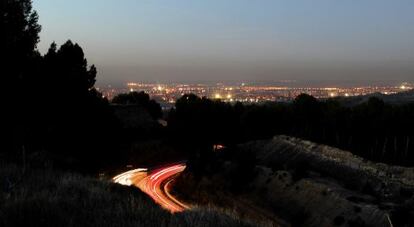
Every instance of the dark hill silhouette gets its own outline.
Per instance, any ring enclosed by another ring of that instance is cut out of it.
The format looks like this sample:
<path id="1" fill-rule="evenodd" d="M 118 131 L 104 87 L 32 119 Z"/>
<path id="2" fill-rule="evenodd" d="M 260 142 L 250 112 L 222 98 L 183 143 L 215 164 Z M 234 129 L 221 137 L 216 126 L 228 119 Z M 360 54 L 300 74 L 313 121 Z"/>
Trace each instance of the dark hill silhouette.
<path id="1" fill-rule="evenodd" d="M 374 97 L 382 100 L 386 103 L 396 105 L 401 105 L 405 104 L 414 103 L 414 90 L 407 90 L 409 91 L 398 92 L 400 93 L 386 95 L 381 93 L 375 93 L 367 95 L 362 96 L 350 97 L 341 97 L 337 98 L 337 100 L 347 106 L 354 106 L 368 101 L 369 99 Z"/>
<path id="2" fill-rule="evenodd" d="M 414 137 L 414 103 L 395 105 L 389 104 L 378 98 L 372 97 L 366 101 L 356 105 L 348 106 L 335 99 L 319 100 L 304 94 L 297 97 L 293 103 L 284 103 L 270 102 L 259 105 L 244 105 L 240 104 L 233 105 L 219 101 L 215 101 L 197 97 L 193 95 L 186 95 L 177 101 L 176 108 L 171 111 L 169 118 L 169 131 L 177 144 L 211 147 L 215 144 L 224 144 L 229 147 L 238 143 L 258 139 L 268 139 L 276 135 L 289 135 L 336 147 L 347 150 L 371 160 L 393 164 L 406 165 L 414 165 L 413 141 Z"/>

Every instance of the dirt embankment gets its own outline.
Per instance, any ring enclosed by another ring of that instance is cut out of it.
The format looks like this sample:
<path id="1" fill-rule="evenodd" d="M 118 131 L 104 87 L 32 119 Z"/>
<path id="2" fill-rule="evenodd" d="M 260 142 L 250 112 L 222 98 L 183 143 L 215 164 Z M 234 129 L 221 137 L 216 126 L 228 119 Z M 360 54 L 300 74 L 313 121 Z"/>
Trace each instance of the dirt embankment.
<path id="1" fill-rule="evenodd" d="M 228 195 L 237 199 L 249 200 L 248 202 L 282 218 L 293 225 L 307 226 L 414 226 L 414 169 L 369 162 L 348 152 L 330 147 L 286 136 L 278 136 L 270 140 L 250 142 L 239 146 L 232 151 L 232 155 L 223 155 L 230 158 L 224 158 L 215 164 L 218 171 L 203 176 L 197 183 L 197 190 L 217 194 L 221 190 L 231 190 L 238 186 L 237 193 L 232 193 Z M 249 161 L 254 163 L 253 176 L 238 179 L 240 175 L 245 175 L 243 167 Z M 237 157 L 244 156 L 253 153 L 253 157 L 246 161 L 240 162 Z M 203 197 L 212 196 L 208 194 Z"/>

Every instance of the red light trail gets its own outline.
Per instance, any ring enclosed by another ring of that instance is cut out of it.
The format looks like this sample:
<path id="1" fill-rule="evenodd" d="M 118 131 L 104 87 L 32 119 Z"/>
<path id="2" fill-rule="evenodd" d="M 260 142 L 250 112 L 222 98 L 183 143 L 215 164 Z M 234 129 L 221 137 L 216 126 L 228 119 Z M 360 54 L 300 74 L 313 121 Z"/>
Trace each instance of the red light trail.
<path id="1" fill-rule="evenodd" d="M 150 196 L 155 202 L 159 204 L 164 208 L 168 210 L 173 213 L 176 212 L 180 212 L 186 209 L 189 209 L 189 207 L 183 203 L 179 201 L 173 196 L 169 192 L 170 188 L 170 184 L 178 174 L 182 172 L 186 168 L 185 164 L 175 164 L 149 171 L 146 169 L 137 169 L 126 172 L 119 175 L 113 178 L 113 182 L 125 185 L 133 185 L 139 188 L 144 192 Z"/>

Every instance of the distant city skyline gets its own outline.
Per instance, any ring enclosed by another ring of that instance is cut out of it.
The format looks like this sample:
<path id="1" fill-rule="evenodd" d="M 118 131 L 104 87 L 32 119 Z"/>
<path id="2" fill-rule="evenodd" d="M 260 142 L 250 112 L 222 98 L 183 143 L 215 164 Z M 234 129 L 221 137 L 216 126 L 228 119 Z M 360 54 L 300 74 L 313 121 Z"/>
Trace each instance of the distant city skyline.
<path id="1" fill-rule="evenodd" d="M 186 94 L 193 94 L 202 97 L 207 97 L 211 99 L 219 99 L 225 102 L 260 103 L 271 101 L 292 101 L 299 95 L 305 93 L 321 99 L 339 97 L 346 97 L 363 96 L 373 94 L 381 94 L 385 96 L 394 95 L 398 93 L 408 94 L 409 98 L 412 99 L 414 84 L 408 83 L 403 83 L 396 85 L 379 85 L 351 86 L 310 86 L 305 84 L 301 84 L 282 81 L 278 83 L 212 83 L 208 84 L 204 83 L 196 83 L 192 84 L 186 83 L 159 83 L 131 82 L 120 86 L 104 85 L 96 87 L 102 94 L 102 95 L 110 100 L 119 94 L 134 92 L 144 92 L 148 94 L 165 108 L 169 108 L 181 97 Z"/>
<path id="2" fill-rule="evenodd" d="M 73 1 L 55 0 L 34 0 L 34 9 L 38 11 L 42 28 L 41 41 L 38 47 L 42 54 L 46 52 L 51 42 L 55 41 L 59 45 L 69 39 L 80 44 L 83 48 L 90 64 L 95 64 L 98 68 L 98 84 L 118 84 L 134 81 L 174 82 L 221 81 L 266 81 L 289 80 L 319 82 L 340 81 L 350 81 L 356 83 L 366 81 L 412 82 L 414 75 L 414 28 L 411 23 L 414 19 L 414 2 L 409 0 L 397 0 L 331 1 L 327 0 L 269 1 L 227 0 L 196 1 L 126 0 L 122 1 L 108 0 Z"/>

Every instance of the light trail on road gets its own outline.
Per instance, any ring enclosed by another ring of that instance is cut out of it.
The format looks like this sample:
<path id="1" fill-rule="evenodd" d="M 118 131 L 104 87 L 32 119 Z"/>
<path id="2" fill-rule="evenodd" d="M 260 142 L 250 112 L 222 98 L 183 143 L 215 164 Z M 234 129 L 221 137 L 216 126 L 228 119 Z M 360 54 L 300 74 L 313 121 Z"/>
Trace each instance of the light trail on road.
<path id="1" fill-rule="evenodd" d="M 177 175 L 182 172 L 186 168 L 186 164 L 175 164 L 149 171 L 146 169 L 142 168 L 128 171 L 114 177 L 113 182 L 128 186 L 133 185 L 139 188 L 153 199 L 157 203 L 166 209 L 173 213 L 182 211 L 190 208 L 182 202 L 178 201 L 175 197 L 170 194 L 170 184 Z"/>

